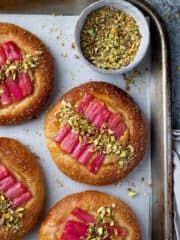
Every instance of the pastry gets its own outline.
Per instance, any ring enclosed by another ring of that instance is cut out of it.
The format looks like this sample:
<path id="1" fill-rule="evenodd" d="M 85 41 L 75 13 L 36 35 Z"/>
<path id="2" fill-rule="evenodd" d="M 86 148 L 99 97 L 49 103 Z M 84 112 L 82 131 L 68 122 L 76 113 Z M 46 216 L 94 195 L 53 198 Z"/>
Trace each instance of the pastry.
<path id="1" fill-rule="evenodd" d="M 145 121 L 142 113 L 137 105 L 130 96 L 120 89 L 110 84 L 101 82 L 90 82 L 74 88 L 65 94 L 48 112 L 45 122 L 45 134 L 47 141 L 47 145 L 53 159 L 60 170 L 73 179 L 77 181 L 93 185 L 103 185 L 112 183 L 122 179 L 135 168 L 143 158 L 145 153 L 147 138 L 147 130 Z"/>
<path id="2" fill-rule="evenodd" d="M 87 191 L 80 193 L 76 193 L 66 197 L 62 200 L 57 203 L 51 208 L 41 226 L 39 234 L 39 240 L 96 240 L 94 239 L 103 240 L 140 240 L 141 238 L 140 229 L 135 216 L 131 209 L 124 203 L 118 199 L 104 193 L 93 191 Z"/>
<path id="3" fill-rule="evenodd" d="M 10 124 L 17 123 L 23 120 L 35 118 L 39 113 L 49 96 L 53 85 L 54 76 L 53 65 L 53 61 L 51 56 L 44 44 L 34 35 L 21 27 L 7 23 L 0 23 L 0 124 Z"/>
<path id="4" fill-rule="evenodd" d="M 30 231 L 36 222 L 42 209 L 44 201 L 44 187 L 42 175 L 41 171 L 33 154 L 28 150 L 22 144 L 15 140 L 1 137 L 0 140 L 0 240 L 18 240 L 22 238 L 26 233 Z"/>

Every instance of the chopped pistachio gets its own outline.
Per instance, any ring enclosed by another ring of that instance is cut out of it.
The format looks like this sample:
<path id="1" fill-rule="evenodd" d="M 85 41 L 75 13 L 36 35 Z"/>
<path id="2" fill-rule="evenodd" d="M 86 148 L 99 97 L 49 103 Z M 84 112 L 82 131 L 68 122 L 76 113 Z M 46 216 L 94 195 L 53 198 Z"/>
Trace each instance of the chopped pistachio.
<path id="1" fill-rule="evenodd" d="M 99 227 L 97 230 L 97 232 L 99 236 L 103 236 L 104 229 L 102 228 L 104 227 Z"/>
<path id="2" fill-rule="evenodd" d="M 132 198 L 137 196 L 137 191 L 136 193 L 135 189 L 129 188 L 128 191 L 128 197 L 131 197 Z"/>
<path id="3" fill-rule="evenodd" d="M 107 69 L 111 69 L 116 70 L 128 65 L 132 62 L 138 50 L 141 41 L 141 37 L 137 23 L 134 18 L 122 11 L 121 10 L 109 7 L 106 6 L 96 10 L 91 13 L 87 18 L 83 26 L 81 33 L 81 45 L 84 56 L 93 64 L 100 68 Z"/>
<path id="4" fill-rule="evenodd" d="M 119 156 L 121 158 L 123 158 L 127 157 L 127 151 L 123 150 L 122 150 Z"/>
<path id="5" fill-rule="evenodd" d="M 103 207 L 100 207 L 97 211 L 98 215 L 97 219 L 98 217 L 98 222 L 100 218 L 102 223 L 107 223 L 111 225 L 109 226 L 113 226 L 114 225 L 113 216 L 113 207 L 101 206 Z"/>
<path id="6" fill-rule="evenodd" d="M 1 192 L 0 194 L 0 226 L 2 226 L 6 228 L 10 228 L 14 230 L 18 230 L 22 225 L 21 221 L 23 217 L 24 213 L 24 208 L 20 207 L 14 210 L 12 209 L 11 205 L 11 201 L 5 198 L 5 197 Z"/>
<path id="7" fill-rule="evenodd" d="M 107 232 L 106 226 L 99 226 L 95 224 L 90 224 L 88 227 L 88 232 L 86 236 L 81 239 L 86 240 L 102 240 L 106 239 L 109 235 L 108 230 Z"/>
<path id="8" fill-rule="evenodd" d="M 39 64 L 39 55 L 42 54 L 42 51 L 37 51 L 36 50 L 35 55 L 26 54 L 24 55 L 22 60 L 18 61 L 10 62 L 12 61 L 7 60 L 5 65 L 3 65 L 0 69 L 0 82 L 4 82 L 8 77 L 12 77 L 12 78 L 14 81 L 17 77 L 18 72 L 26 72 L 32 70 L 38 66 Z"/>
<path id="9" fill-rule="evenodd" d="M 114 203 L 110 206 L 102 206 L 97 210 L 96 221 L 97 222 L 88 224 L 88 228 L 86 236 L 79 238 L 82 240 L 104 240 L 109 239 L 113 240 L 117 239 L 118 234 L 116 226 L 117 227 L 118 227 L 117 223 L 116 223 L 114 218 L 114 214 L 113 210 L 114 210 L 116 206 Z M 114 231 L 109 231 L 109 227 L 113 227 L 114 228 L 110 228 Z M 101 216 L 102 214 L 103 216 L 103 217 Z"/>
<path id="10" fill-rule="evenodd" d="M 97 217 L 97 221 L 98 223 L 102 223 L 102 218 L 99 214 Z"/>

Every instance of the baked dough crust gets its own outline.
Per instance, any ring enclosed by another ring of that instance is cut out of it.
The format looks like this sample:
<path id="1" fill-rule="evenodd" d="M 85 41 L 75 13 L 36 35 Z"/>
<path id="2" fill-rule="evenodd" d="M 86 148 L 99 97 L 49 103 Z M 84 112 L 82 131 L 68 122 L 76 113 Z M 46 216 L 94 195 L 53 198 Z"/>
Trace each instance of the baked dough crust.
<path id="1" fill-rule="evenodd" d="M 61 235 L 64 228 L 63 222 L 67 220 L 73 208 L 78 207 L 83 209 L 89 212 L 96 212 L 99 207 L 104 206 L 110 206 L 114 203 L 116 206 L 114 213 L 115 220 L 120 224 L 120 226 L 124 227 L 128 230 L 129 234 L 125 240 L 140 240 L 141 238 L 140 228 L 137 221 L 135 216 L 131 209 L 124 203 L 117 198 L 111 196 L 107 194 L 101 192 L 91 191 L 85 191 L 87 192 L 76 193 L 68 196 L 63 199 L 57 203 L 50 209 L 41 226 L 39 234 L 39 240 L 59 240 Z M 71 217 L 72 219 L 72 214 Z"/>
<path id="2" fill-rule="evenodd" d="M 44 201 L 44 188 L 43 177 L 40 168 L 34 155 L 23 145 L 14 139 L 0 137 L 0 160 L 3 165 L 7 167 L 8 170 L 12 172 L 16 179 L 24 183 L 28 188 L 31 192 L 33 196 L 25 205 L 24 217 L 22 221 L 23 227 L 19 231 L 15 232 L 11 230 L 6 230 L 2 227 L 0 227 L 0 240 L 18 240 L 22 238 L 27 232 L 29 232 L 37 221 L 40 213 L 43 207 Z"/>
<path id="3" fill-rule="evenodd" d="M 5 23 L 0 23 L 0 43 L 3 43 L 5 41 L 12 40 L 24 51 L 29 54 L 34 54 L 36 50 L 44 52 L 39 57 L 40 64 L 35 68 L 34 73 L 34 89 L 32 94 L 21 101 L 7 106 L 3 108 L 0 108 L 0 125 L 9 124 L 14 124 L 24 120 L 35 118 L 39 113 L 42 107 L 47 101 L 52 89 L 54 80 L 54 71 L 53 60 L 49 52 L 46 47 L 39 38 L 34 35 L 28 31 L 20 27 L 13 24 Z"/>
<path id="4" fill-rule="evenodd" d="M 134 169 L 143 158 L 145 153 L 147 140 L 147 129 L 143 114 L 133 99 L 122 90 L 110 84 L 103 82 L 89 82 L 74 88 L 61 97 L 59 101 L 50 109 L 47 115 L 45 122 L 45 134 L 48 148 L 54 161 L 59 169 L 68 176 L 76 181 L 86 183 L 92 185 L 104 185 L 113 183 L 123 179 L 126 176 Z M 85 93 L 85 92 L 91 94 L 114 108 L 118 112 L 124 116 L 129 129 L 130 135 L 130 142 L 134 147 L 134 154 L 133 158 L 126 167 L 120 168 L 117 163 L 114 164 L 104 165 L 100 168 L 96 175 L 89 172 L 85 167 L 78 163 L 68 154 L 61 150 L 60 146 L 53 141 L 54 136 L 56 135 L 59 130 L 59 123 L 55 117 L 55 113 L 60 109 L 62 100 L 69 102 L 74 105 L 81 100 Z"/>

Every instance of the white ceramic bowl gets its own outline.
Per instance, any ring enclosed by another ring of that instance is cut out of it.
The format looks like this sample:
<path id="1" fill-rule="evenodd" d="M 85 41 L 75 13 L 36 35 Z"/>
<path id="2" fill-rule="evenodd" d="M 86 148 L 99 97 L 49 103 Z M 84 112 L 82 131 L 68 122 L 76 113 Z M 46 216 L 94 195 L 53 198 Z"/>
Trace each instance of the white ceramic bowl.
<path id="1" fill-rule="evenodd" d="M 85 64 L 86 64 L 93 69 L 103 73 L 116 74 L 122 74 L 127 72 L 131 70 L 139 64 L 144 57 L 148 49 L 149 44 L 150 40 L 150 35 L 149 26 L 146 19 L 141 11 L 139 10 L 133 5 L 128 2 L 121 0 L 100 0 L 90 5 L 82 11 L 76 24 L 74 36 L 75 38 L 75 45 L 76 43 L 78 53 Z M 141 39 L 140 45 L 135 57 L 133 61 L 128 65 L 117 70 L 108 70 L 99 68 L 94 65 L 84 57 L 81 47 L 80 40 L 80 34 L 85 21 L 88 15 L 95 10 L 100 8 L 104 6 L 108 6 L 113 7 L 119 9 L 123 11 L 134 18 L 138 24 L 140 33 L 142 38 Z"/>

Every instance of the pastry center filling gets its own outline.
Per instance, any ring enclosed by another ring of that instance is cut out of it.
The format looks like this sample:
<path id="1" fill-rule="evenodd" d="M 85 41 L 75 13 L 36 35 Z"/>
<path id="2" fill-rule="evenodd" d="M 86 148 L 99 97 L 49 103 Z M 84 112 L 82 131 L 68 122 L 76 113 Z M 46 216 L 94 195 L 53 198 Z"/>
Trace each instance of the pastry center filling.
<path id="1" fill-rule="evenodd" d="M 13 103 L 18 102 L 22 100 L 32 94 L 33 88 L 32 74 L 34 69 L 39 65 L 39 55 L 43 52 L 38 51 L 33 55 L 27 54 L 20 49 L 13 41 L 8 41 L 0 45 L 0 105 L 3 106 L 9 105 Z"/>
<path id="2" fill-rule="evenodd" d="M 127 144 L 125 145 L 121 143 L 120 139 L 128 129 L 121 115 L 108 110 L 107 106 L 89 94 L 86 94 L 78 106 L 73 106 L 69 102 L 62 101 L 60 111 L 56 113 L 56 117 L 60 123 L 61 127 L 57 135 L 55 136 L 54 141 L 60 145 L 62 150 L 68 153 L 78 162 L 88 167 L 89 171 L 95 175 L 103 163 L 106 156 L 112 157 L 116 159 L 116 163 L 120 166 L 122 166 L 126 160 L 130 159 L 133 153 L 134 149 L 132 145 Z"/>
<path id="3" fill-rule="evenodd" d="M 74 240 L 107 240 L 124 239 L 128 236 L 128 232 L 126 228 L 119 226 L 119 225 L 115 219 L 114 214 L 114 210 L 116 206 L 113 203 L 112 206 L 103 206 L 99 208 L 95 214 L 95 216 L 80 208 L 74 208 L 71 213 L 73 217 L 73 219 L 66 222 L 65 227 L 62 234 L 60 238 L 61 240 L 65 240 L 69 239 Z"/>
<path id="4" fill-rule="evenodd" d="M 24 210 L 24 205 L 32 198 L 32 194 L 31 193 L 23 183 L 17 181 L 13 175 L 2 165 L 0 165 L 0 226 L 2 226 L 16 230 L 17 230 L 22 226 L 21 221 L 23 217 L 25 209 Z"/>

